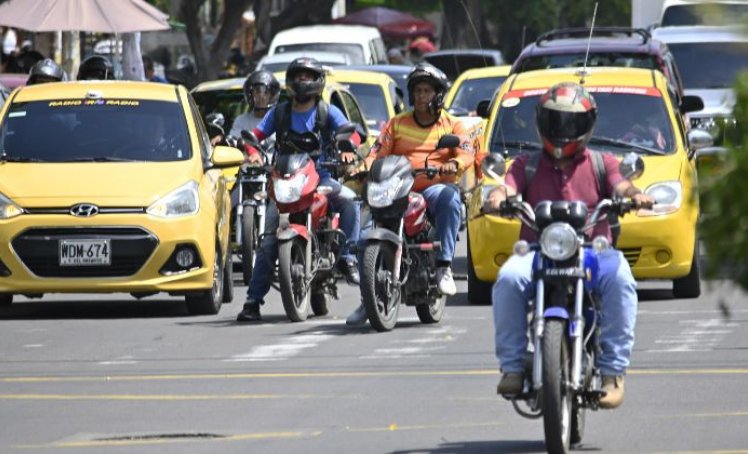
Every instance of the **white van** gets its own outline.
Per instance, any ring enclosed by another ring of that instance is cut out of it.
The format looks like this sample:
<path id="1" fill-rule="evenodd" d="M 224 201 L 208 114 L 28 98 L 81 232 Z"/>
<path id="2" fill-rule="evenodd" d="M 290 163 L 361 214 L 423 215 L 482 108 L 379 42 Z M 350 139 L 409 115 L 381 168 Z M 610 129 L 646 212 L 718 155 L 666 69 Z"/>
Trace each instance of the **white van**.
<path id="1" fill-rule="evenodd" d="M 748 0 L 712 0 L 708 1 L 698 0 L 665 0 L 663 4 L 659 27 L 710 25 L 708 26 L 742 25 L 748 17 Z"/>
<path id="2" fill-rule="evenodd" d="M 277 33 L 270 44 L 268 55 L 280 53 L 312 50 L 321 51 L 344 53 L 350 56 L 352 64 L 384 64 L 388 62 L 384 43 L 378 30 L 374 27 L 347 25 L 316 25 L 296 27 Z"/>

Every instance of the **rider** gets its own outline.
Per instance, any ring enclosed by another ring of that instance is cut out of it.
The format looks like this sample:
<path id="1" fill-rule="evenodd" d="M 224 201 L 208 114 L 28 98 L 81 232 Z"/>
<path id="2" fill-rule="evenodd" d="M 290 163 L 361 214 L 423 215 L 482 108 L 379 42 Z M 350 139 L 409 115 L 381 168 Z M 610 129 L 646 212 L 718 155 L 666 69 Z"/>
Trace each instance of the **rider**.
<path id="1" fill-rule="evenodd" d="M 449 80 L 443 72 L 428 63 L 420 63 L 412 69 L 407 78 L 407 87 L 413 110 L 400 114 L 387 122 L 364 164 L 368 168 L 374 160 L 391 154 L 407 156 L 414 168 L 424 168 L 428 156 L 428 165 L 438 167 L 440 175 L 432 180 L 422 174 L 416 177 L 413 190 L 422 193 L 427 203 L 428 211 L 435 219 L 437 232 L 441 245 L 437 258 L 436 281 L 440 292 L 445 295 L 454 295 L 456 291 L 451 265 L 461 218 L 461 200 L 459 188 L 454 184 L 455 175 L 472 165 L 474 161 L 473 150 L 463 123 L 443 110 L 444 98 L 449 87 Z M 462 145 L 453 149 L 442 149 L 432 153 L 440 137 L 448 134 L 454 134 L 460 137 Z M 361 304 L 345 321 L 351 326 L 365 323 L 367 314 Z M 360 167 L 354 171 L 364 169 Z"/>
<path id="2" fill-rule="evenodd" d="M 236 117 L 230 131 L 230 135 L 236 137 L 240 137 L 242 130 L 251 131 L 259 126 L 260 122 L 265 116 L 269 109 L 275 105 L 278 101 L 280 90 L 280 84 L 276 78 L 270 71 L 264 70 L 258 70 L 251 73 L 244 82 L 243 89 L 244 96 L 248 106 L 248 111 Z"/>
<path id="3" fill-rule="evenodd" d="M 524 199 L 534 206 L 542 200 L 583 200 L 589 208 L 594 208 L 601 199 L 615 196 L 631 198 L 637 208 L 652 207 L 653 199 L 642 192 L 621 175 L 616 158 L 608 153 L 602 154 L 607 184 L 599 189 L 590 151 L 587 146 L 598 114 L 594 98 L 580 85 L 569 81 L 552 86 L 540 99 L 536 109 L 536 123 L 543 147 L 534 177 L 528 183 L 525 168 L 529 160 L 529 153 L 518 157 L 509 169 L 504 184 L 490 192 L 487 202 L 494 211 L 508 195 L 522 194 Z M 611 248 L 598 254 L 600 272 L 599 276 L 602 317 L 600 339 L 601 354 L 598 361 L 602 376 L 603 389 L 607 394 L 600 399 L 600 408 L 616 408 L 623 402 L 623 379 L 634 343 L 634 331 L 637 307 L 636 283 L 628 263 L 620 251 Z M 492 294 L 495 329 L 495 349 L 503 374 L 497 389 L 499 395 L 514 395 L 521 393 L 523 385 L 524 359 L 527 348 L 527 313 L 534 289 L 531 283 L 531 269 L 534 253 L 523 256 L 513 255 L 500 269 Z M 603 220 L 593 229 L 592 236 L 604 235 L 611 239 L 611 232 L 607 220 Z M 536 236 L 530 229 L 523 225 L 520 237 L 533 242 Z"/>
<path id="4" fill-rule="evenodd" d="M 101 55 L 92 55 L 85 59 L 81 64 L 78 70 L 77 80 L 115 80 L 113 66 L 109 59 Z"/>
<path id="5" fill-rule="evenodd" d="M 58 82 L 67 80 L 67 76 L 63 69 L 54 61 L 48 57 L 34 64 L 29 73 L 29 77 L 27 80 L 26 85 L 32 85 L 51 82 Z"/>
<path id="6" fill-rule="evenodd" d="M 330 143 L 329 133 L 349 123 L 341 110 L 320 100 L 325 83 L 325 73 L 320 63 L 313 58 L 301 57 L 290 62 L 286 72 L 286 85 L 290 100 L 279 104 L 269 110 L 257 128 L 252 131 L 260 141 L 277 132 L 277 153 L 293 152 L 286 136 L 312 131 L 320 137 L 323 151 Z M 257 255 L 243 310 L 237 315 L 237 321 L 261 321 L 260 308 L 264 297 L 270 289 L 274 266 L 278 253 L 278 242 L 275 234 L 279 225 L 279 214 L 274 203 L 269 201 L 265 221 L 265 235 Z M 340 213 L 340 224 L 349 244 L 357 243 L 360 227 L 360 212 L 355 201 L 355 192 L 341 185 L 325 168 L 318 168 L 321 185 L 334 187 L 334 191 L 327 197 L 334 211 Z M 359 285 L 359 276 L 355 257 L 345 246 L 341 252 L 339 267 L 349 283 Z M 249 162 L 262 163 L 262 158 L 256 150 L 249 149 Z M 355 158 L 354 153 L 342 153 L 340 159 L 344 162 L 352 162 Z M 318 121 L 317 114 L 326 110 L 328 115 Z M 355 144 L 361 140 L 355 132 L 352 138 Z M 320 120 L 325 126 L 324 130 L 317 130 Z M 324 155 L 317 160 L 325 159 Z"/>

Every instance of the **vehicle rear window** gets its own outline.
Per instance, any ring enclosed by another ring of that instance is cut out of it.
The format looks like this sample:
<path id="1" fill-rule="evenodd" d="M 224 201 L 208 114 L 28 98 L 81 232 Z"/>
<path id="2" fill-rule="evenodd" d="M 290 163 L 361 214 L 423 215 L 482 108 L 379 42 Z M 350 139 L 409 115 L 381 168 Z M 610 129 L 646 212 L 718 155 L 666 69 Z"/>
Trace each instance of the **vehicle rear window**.
<path id="1" fill-rule="evenodd" d="M 742 3 L 720 4 L 713 3 L 709 4 L 697 4 L 692 4 L 676 5 L 670 6 L 664 11 L 661 22 L 661 26 L 683 26 L 706 25 L 715 26 L 744 24 L 748 16 L 748 3 Z"/>
<path id="2" fill-rule="evenodd" d="M 346 54 L 350 56 L 351 64 L 367 64 L 372 62 L 365 61 L 363 47 L 357 44 L 341 43 L 318 43 L 311 42 L 307 43 L 293 44 L 277 46 L 274 53 L 282 53 L 308 50 L 332 52 Z"/>
<path id="3" fill-rule="evenodd" d="M 449 108 L 454 109 L 463 109 L 469 112 L 475 112 L 480 101 L 492 98 L 494 92 L 499 88 L 506 78 L 505 76 L 498 76 L 494 77 L 489 77 L 474 79 L 464 80 L 458 89 Z"/>
<path id="4" fill-rule="evenodd" d="M 668 44 L 675 58 L 676 63 L 683 80 L 685 89 L 732 88 L 738 73 L 748 67 L 748 42 L 714 42 L 712 43 L 688 43 Z"/>
<path id="5" fill-rule="evenodd" d="M 371 129 L 380 131 L 389 118 L 389 115 L 384 92 L 380 86 L 371 84 L 355 83 L 347 83 L 345 84 L 355 97 L 365 116 L 367 125 Z"/>
<path id="6" fill-rule="evenodd" d="M 674 135 L 664 100 L 656 89 L 632 87 L 587 87 L 596 101 L 598 109 L 598 115 L 593 137 L 607 138 L 622 142 L 619 146 L 607 144 L 603 145 L 590 144 L 593 149 L 621 154 L 631 151 L 645 153 L 647 151 L 626 146 L 629 144 L 648 148 L 665 153 L 674 152 Z M 535 110 L 540 96 L 546 89 L 538 90 L 518 90 L 508 93 L 503 97 L 499 111 L 494 123 L 490 146 L 491 152 L 505 152 L 509 156 L 515 156 L 523 152 L 539 150 L 541 146 L 535 123 Z"/>
<path id="7" fill-rule="evenodd" d="M 661 69 L 658 65 L 655 57 L 651 55 L 643 53 L 603 52 L 590 53 L 587 67 L 604 67 L 608 66 L 619 67 L 628 67 L 652 69 Z M 544 55 L 533 56 L 522 59 L 517 72 L 522 72 L 534 70 L 571 67 L 584 67 L 585 52 L 580 53 Z"/>
<path id="8" fill-rule="evenodd" d="M 193 92 L 192 95 L 199 108 L 201 116 L 205 118 L 209 113 L 223 113 L 225 121 L 225 130 L 230 130 L 235 118 L 247 110 L 247 104 L 241 89 L 233 90 L 213 90 L 197 92 Z"/>
<path id="9" fill-rule="evenodd" d="M 67 99 L 49 101 L 17 102 L 10 106 L 0 128 L 0 152 L 4 160 L 24 162 L 63 162 L 170 161 L 185 160 L 192 157 L 186 119 L 181 106 L 175 102 L 123 99 Z"/>

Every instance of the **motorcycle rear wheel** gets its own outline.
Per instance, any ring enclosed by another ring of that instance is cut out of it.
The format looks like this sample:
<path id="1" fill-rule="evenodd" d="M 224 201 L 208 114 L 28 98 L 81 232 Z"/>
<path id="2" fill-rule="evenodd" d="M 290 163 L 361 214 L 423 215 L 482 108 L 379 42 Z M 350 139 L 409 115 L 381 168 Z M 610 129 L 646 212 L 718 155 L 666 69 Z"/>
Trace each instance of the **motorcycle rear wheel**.
<path id="1" fill-rule="evenodd" d="M 306 245 L 303 238 L 297 237 L 291 240 L 283 242 L 279 245 L 278 270 L 279 285 L 284 311 L 291 322 L 299 322 L 307 319 L 310 303 L 311 293 L 309 287 L 304 284 L 306 277 L 305 249 Z"/>
<path id="2" fill-rule="evenodd" d="M 379 332 L 389 331 L 393 329 L 397 322 L 400 305 L 399 291 L 393 288 L 392 281 L 394 276 L 395 256 L 395 246 L 391 243 L 372 241 L 366 245 L 363 254 L 363 262 L 360 287 L 363 304 L 372 327 Z"/>
<path id="3" fill-rule="evenodd" d="M 542 373 L 543 393 L 542 404 L 546 447 L 549 453 L 560 453 L 565 454 L 569 452 L 571 435 L 572 399 L 571 391 L 568 386 L 569 378 L 569 359 L 568 346 L 564 335 L 566 325 L 565 321 L 554 319 L 546 319 L 542 342 L 543 368 Z"/>

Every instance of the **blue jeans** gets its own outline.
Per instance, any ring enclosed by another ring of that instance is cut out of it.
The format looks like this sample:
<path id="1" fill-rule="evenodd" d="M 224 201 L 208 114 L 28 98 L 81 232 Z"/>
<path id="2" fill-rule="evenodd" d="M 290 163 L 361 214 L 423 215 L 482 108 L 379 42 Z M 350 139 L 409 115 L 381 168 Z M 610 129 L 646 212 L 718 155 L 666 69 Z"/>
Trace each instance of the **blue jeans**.
<path id="1" fill-rule="evenodd" d="M 274 202 L 268 201 L 265 220 L 265 234 L 261 241 L 260 247 L 256 254 L 253 272 L 247 291 L 247 300 L 261 301 L 269 291 L 271 286 L 275 266 L 278 256 L 278 242 L 276 234 L 279 226 L 279 213 Z M 347 242 L 343 247 L 339 259 L 355 263 L 355 256 L 349 252 L 349 245 L 358 242 L 360 230 L 360 212 L 358 204 L 354 200 L 356 195 L 351 189 L 341 185 L 338 181 L 330 178 L 325 178 L 320 181 L 320 186 L 332 186 L 334 191 L 327 196 L 332 210 L 340 214 L 340 225 L 347 238 Z"/>
<path id="2" fill-rule="evenodd" d="M 436 224 L 437 236 L 441 244 L 441 248 L 437 255 L 436 260 L 452 262 L 453 257 L 461 220 L 461 205 L 460 190 L 456 185 L 450 184 L 435 184 L 425 189 L 421 192 L 425 199 L 427 204 L 428 210 Z"/>
<path id="3" fill-rule="evenodd" d="M 609 249 L 598 254 L 599 270 L 599 283 L 598 291 L 601 303 L 601 329 L 599 341 L 602 352 L 597 360 L 602 375 L 624 375 L 628 366 L 634 343 L 634 332 L 638 300 L 636 292 L 636 284 L 629 265 L 619 250 Z M 499 273 L 492 292 L 493 311 L 495 330 L 495 351 L 503 372 L 524 372 L 524 359 L 528 344 L 527 325 L 527 313 L 529 309 L 529 302 L 534 297 L 535 288 L 531 280 L 531 271 L 534 254 L 530 253 L 525 256 L 513 256 L 504 264 Z"/>

